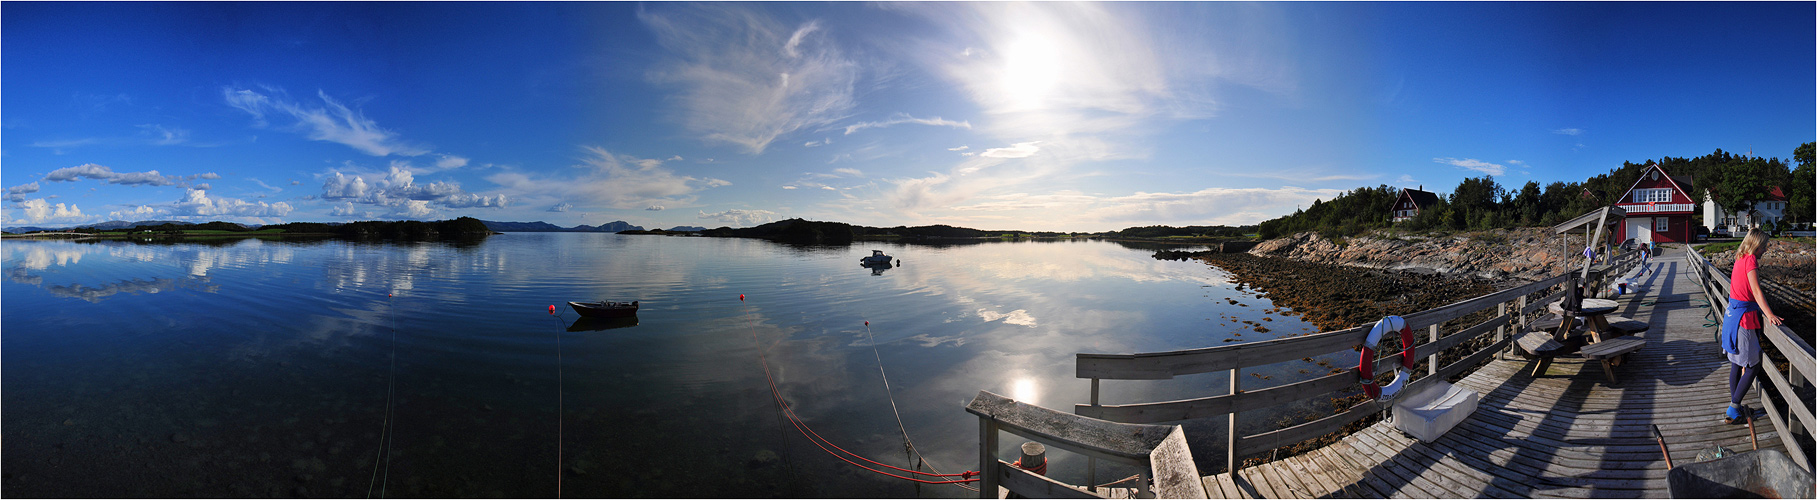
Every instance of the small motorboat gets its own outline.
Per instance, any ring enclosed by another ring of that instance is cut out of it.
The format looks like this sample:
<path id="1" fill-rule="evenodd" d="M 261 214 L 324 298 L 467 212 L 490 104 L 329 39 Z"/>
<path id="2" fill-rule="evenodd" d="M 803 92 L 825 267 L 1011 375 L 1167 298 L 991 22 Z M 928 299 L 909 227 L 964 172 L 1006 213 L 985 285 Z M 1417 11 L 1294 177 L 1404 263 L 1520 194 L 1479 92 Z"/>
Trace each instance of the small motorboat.
<path id="1" fill-rule="evenodd" d="M 881 250 L 872 250 L 873 254 L 868 257 L 860 258 L 861 264 L 871 265 L 884 264 L 888 264 L 893 261 L 893 257 L 883 253 Z"/>
<path id="2" fill-rule="evenodd" d="M 604 301 L 584 303 L 571 301 L 567 303 L 582 317 L 601 318 L 615 318 L 632 317 L 636 315 L 639 305 L 637 301 L 623 302 Z"/>

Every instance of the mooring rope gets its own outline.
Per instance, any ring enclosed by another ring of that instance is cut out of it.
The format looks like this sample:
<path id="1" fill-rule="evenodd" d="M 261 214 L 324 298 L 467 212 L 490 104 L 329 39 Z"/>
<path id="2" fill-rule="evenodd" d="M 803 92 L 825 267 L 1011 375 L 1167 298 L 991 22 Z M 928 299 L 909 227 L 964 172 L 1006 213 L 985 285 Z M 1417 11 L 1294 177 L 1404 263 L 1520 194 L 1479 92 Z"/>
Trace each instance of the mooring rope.
<path id="1" fill-rule="evenodd" d="M 557 458 L 557 499 L 561 498 L 562 492 L 562 473 L 563 417 L 565 405 L 563 394 L 563 367 L 561 343 L 561 334 L 565 326 L 565 311 L 558 315 L 555 306 L 551 305 L 549 310 L 556 323 L 555 343 L 557 348 L 558 358 L 557 370 L 558 374 L 558 408 L 557 419 L 558 423 Z"/>
<path id="2" fill-rule="evenodd" d="M 747 323 L 754 344 L 758 349 L 758 354 L 772 395 L 792 425 L 804 436 L 825 452 L 847 463 L 869 471 L 883 475 L 924 484 L 951 484 L 980 481 L 978 471 L 968 471 L 957 474 L 937 474 L 902 468 L 879 462 L 845 450 L 820 436 L 802 421 L 782 396 L 767 365 L 767 357 L 758 338 L 749 311 L 749 306 L 745 304 Z M 869 463 L 907 473 L 936 477 L 958 477 L 963 478 L 955 480 L 933 481 L 904 476 L 873 468 L 848 459 L 845 454 Z M 744 297 L 741 293 L 739 301 L 744 302 Z"/>
<path id="3" fill-rule="evenodd" d="M 889 382 L 878 352 L 876 343 L 868 319 L 864 323 L 866 334 L 878 364 L 879 371 L 883 381 L 886 394 L 889 400 L 900 430 L 903 436 L 905 445 L 915 456 L 919 462 L 927 465 L 929 469 L 936 473 L 940 473 L 937 467 L 920 454 L 918 448 L 914 446 L 907 432 L 890 388 Z M 961 483 L 952 483 L 957 486 L 973 491 L 979 491 L 976 489 Z"/>
<path id="4" fill-rule="evenodd" d="M 392 427 L 395 402 L 396 356 L 396 339 L 395 296 L 388 292 L 388 313 L 391 329 L 391 342 L 390 365 L 385 415 L 382 426 L 379 448 L 375 454 L 373 475 L 369 481 L 368 498 L 370 498 L 374 484 L 380 486 L 380 498 L 384 498 L 388 484 L 388 474 L 391 457 L 391 444 L 395 437 Z M 384 483 L 379 483 L 379 463 L 381 457 L 384 463 Z"/>

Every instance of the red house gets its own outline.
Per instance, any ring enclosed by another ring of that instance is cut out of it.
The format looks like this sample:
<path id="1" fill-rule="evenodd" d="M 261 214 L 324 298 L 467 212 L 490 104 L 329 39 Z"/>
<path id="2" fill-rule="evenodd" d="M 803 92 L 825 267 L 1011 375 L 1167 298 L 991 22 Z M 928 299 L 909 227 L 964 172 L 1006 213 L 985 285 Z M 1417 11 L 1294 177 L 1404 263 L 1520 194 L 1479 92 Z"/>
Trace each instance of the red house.
<path id="1" fill-rule="evenodd" d="M 1632 238 L 1639 243 L 1656 242 L 1677 242 L 1684 243 L 1693 241 L 1694 231 L 1692 216 L 1699 209 L 1690 194 L 1693 188 L 1691 176 L 1671 176 L 1656 165 L 1648 165 L 1642 172 L 1636 183 L 1613 203 L 1626 211 L 1626 217 L 1614 242 Z"/>
<path id="2" fill-rule="evenodd" d="M 1418 189 L 1403 188 L 1392 210 L 1392 222 L 1400 222 L 1414 218 L 1421 210 L 1432 205 L 1439 200 L 1436 194 Z"/>

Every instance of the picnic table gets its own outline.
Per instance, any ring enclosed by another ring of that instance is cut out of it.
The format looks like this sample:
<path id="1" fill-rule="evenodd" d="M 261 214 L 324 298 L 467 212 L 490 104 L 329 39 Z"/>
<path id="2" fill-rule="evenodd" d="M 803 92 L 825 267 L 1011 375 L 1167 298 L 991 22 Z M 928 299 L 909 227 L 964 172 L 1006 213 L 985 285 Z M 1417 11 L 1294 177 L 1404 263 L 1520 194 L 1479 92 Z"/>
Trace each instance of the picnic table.
<path id="1" fill-rule="evenodd" d="M 1613 333 L 1617 332 L 1606 320 L 1605 315 L 1614 312 L 1619 306 L 1615 300 L 1607 299 L 1585 298 L 1581 303 L 1579 310 L 1571 314 L 1566 314 L 1564 309 L 1562 300 L 1550 303 L 1547 309 L 1562 316 L 1566 322 L 1572 321 L 1572 316 L 1582 316 L 1588 321 L 1588 332 L 1591 336 L 1593 343 L 1603 342 L 1602 334 L 1607 333 Z M 1569 328 L 1560 328 L 1561 332 L 1569 331 Z"/>

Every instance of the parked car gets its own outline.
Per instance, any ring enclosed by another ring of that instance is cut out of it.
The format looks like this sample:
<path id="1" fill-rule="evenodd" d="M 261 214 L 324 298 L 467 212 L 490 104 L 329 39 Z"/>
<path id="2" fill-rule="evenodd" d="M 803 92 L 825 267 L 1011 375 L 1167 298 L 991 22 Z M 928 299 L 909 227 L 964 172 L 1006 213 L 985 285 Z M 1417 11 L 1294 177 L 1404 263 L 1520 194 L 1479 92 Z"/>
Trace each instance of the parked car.
<path id="1" fill-rule="evenodd" d="M 1711 232 L 1707 227 L 1697 226 L 1694 238 L 1695 241 L 1706 241 L 1710 236 Z"/>

